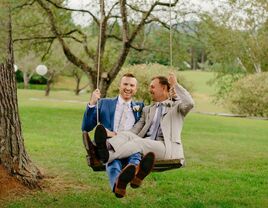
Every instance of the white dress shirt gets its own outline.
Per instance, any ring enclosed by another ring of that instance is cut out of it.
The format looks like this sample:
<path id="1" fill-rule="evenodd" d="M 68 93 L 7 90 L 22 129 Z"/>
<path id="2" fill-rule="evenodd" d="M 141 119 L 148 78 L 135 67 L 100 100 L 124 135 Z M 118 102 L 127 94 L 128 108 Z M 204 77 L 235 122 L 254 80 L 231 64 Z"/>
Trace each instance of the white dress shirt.
<path id="1" fill-rule="evenodd" d="M 155 105 L 157 106 L 156 109 L 154 117 L 150 127 L 146 135 L 147 136 L 151 137 L 150 136 L 152 135 L 155 128 L 156 123 L 157 123 L 156 121 L 159 108 L 158 105 L 159 107 L 160 102 L 156 102 Z M 165 101 L 164 101 L 160 103 L 163 103 L 162 110 L 162 116 L 165 111 L 166 106 L 164 104 Z"/>
<path id="2" fill-rule="evenodd" d="M 131 100 L 127 102 L 126 102 L 122 99 L 120 95 L 119 95 L 115 110 L 114 119 L 114 126 L 113 131 L 117 133 L 119 129 L 122 131 L 128 130 L 132 128 L 135 123 L 135 119 L 132 108 L 131 107 Z M 122 124 L 123 125 L 122 127 L 121 125 L 120 122 L 124 112 L 124 104 L 128 106 L 125 107 L 127 108 L 126 111 L 125 119 Z M 92 105 L 88 104 L 89 109 L 90 108 L 93 108 L 97 105 Z M 119 124 L 121 127 L 119 128 Z"/>
<path id="3" fill-rule="evenodd" d="M 126 102 L 122 99 L 120 95 L 119 94 L 118 99 L 116 106 L 114 118 L 114 132 L 122 131 L 131 129 L 135 123 L 135 119 L 132 108 L 131 107 L 131 100 L 127 102 Z M 123 106 L 126 105 L 126 107 Z M 125 109 L 125 113 L 124 111 Z"/>

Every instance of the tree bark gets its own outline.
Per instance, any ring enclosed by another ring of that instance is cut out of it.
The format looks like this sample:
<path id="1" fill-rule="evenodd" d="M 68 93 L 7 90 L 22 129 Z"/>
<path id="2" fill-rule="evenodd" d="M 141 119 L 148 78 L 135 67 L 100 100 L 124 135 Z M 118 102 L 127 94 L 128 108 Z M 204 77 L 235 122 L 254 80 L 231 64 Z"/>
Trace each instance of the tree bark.
<path id="1" fill-rule="evenodd" d="M 53 82 L 54 77 L 56 72 L 53 70 L 50 72 L 49 72 L 47 80 L 46 88 L 45 92 L 45 96 L 49 96 L 50 90 L 51 90 L 51 86 Z"/>
<path id="2" fill-rule="evenodd" d="M 201 54 L 201 58 L 202 70 L 204 70 L 204 67 L 203 67 L 206 61 L 206 53 L 205 49 L 202 49 Z"/>
<path id="3" fill-rule="evenodd" d="M 81 78 L 76 78 L 76 84 L 75 95 L 79 95 L 80 89 L 80 84 Z"/>
<path id="4" fill-rule="evenodd" d="M 28 89 L 29 87 L 29 78 L 27 74 L 27 72 L 23 72 L 23 79 L 24 85 L 24 89 Z"/>
<path id="5" fill-rule="evenodd" d="M 195 49 L 193 45 L 190 50 L 191 54 L 191 68 L 192 70 L 196 70 L 196 60 L 195 56 L 196 52 L 195 54 Z"/>
<path id="6" fill-rule="evenodd" d="M 38 168 L 33 164 L 28 155 L 25 149 L 24 140 L 22 134 L 17 98 L 17 91 L 14 67 L 13 47 L 12 40 L 12 35 L 11 14 L 9 9 L 9 15 L 7 19 L 6 26 L 8 32 L 7 34 L 8 36 L 7 51 L 1 51 L 1 53 L 7 53 L 6 60 L 0 64 L 0 163 L 6 168 L 9 173 L 20 180 L 24 184 L 31 188 L 39 187 L 38 182 L 42 175 Z"/>

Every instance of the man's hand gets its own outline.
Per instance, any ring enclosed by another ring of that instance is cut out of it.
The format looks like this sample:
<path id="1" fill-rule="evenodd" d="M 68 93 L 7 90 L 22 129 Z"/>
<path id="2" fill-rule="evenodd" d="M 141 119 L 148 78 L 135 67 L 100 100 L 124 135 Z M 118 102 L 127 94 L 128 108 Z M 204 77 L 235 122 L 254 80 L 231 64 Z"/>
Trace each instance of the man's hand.
<path id="1" fill-rule="evenodd" d="M 92 105 L 96 105 L 96 104 L 98 100 L 99 98 L 100 100 L 101 94 L 99 89 L 95 89 L 97 90 L 94 90 L 91 96 L 91 98 L 89 104 Z"/>
<path id="2" fill-rule="evenodd" d="M 170 88 L 169 93 L 171 98 L 177 98 L 178 96 L 175 90 L 175 86 L 177 83 L 177 79 L 174 73 L 169 73 L 168 79 L 169 85 L 170 83 Z"/>
<path id="3" fill-rule="evenodd" d="M 107 136 L 111 138 L 117 135 L 116 132 L 111 131 L 107 129 L 106 128 Z"/>
<path id="4" fill-rule="evenodd" d="M 175 86 L 177 83 L 177 79 L 174 73 L 169 73 L 168 77 L 168 81 L 170 85 L 171 88 Z"/>

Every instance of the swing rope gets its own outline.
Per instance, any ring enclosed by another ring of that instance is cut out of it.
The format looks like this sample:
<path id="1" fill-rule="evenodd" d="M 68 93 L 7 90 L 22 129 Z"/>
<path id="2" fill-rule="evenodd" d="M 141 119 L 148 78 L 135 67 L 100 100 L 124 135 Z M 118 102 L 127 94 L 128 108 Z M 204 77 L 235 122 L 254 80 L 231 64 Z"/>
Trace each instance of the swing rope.
<path id="1" fill-rule="evenodd" d="M 99 89 L 100 72 L 100 68 L 101 56 L 101 49 L 102 33 L 102 25 L 103 21 L 102 12 L 101 15 L 99 27 L 100 27 L 99 34 L 98 52 L 98 59 L 97 74 L 97 89 Z M 99 124 L 99 102 L 97 99 L 97 124 Z"/>
<path id="2" fill-rule="evenodd" d="M 173 62 L 173 58 L 172 43 L 172 31 L 171 16 L 171 11 L 172 13 L 171 8 L 171 0 L 169 0 L 169 41 L 170 57 L 170 65 L 172 68 Z"/>
<path id="3" fill-rule="evenodd" d="M 172 40 L 172 28 L 171 17 L 172 13 L 171 4 L 171 0 L 169 0 L 169 54 L 170 58 L 169 56 L 170 64 L 169 62 L 170 68 L 173 66 L 173 56 L 172 43 L 173 45 Z M 172 96 L 169 96 L 169 100 L 172 100 Z"/>

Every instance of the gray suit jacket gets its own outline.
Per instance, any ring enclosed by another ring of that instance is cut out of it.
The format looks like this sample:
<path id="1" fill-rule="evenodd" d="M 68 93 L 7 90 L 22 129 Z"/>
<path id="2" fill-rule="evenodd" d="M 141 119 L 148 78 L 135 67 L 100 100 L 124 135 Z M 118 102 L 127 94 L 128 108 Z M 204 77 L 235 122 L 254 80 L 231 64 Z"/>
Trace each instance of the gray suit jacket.
<path id="1" fill-rule="evenodd" d="M 181 134 L 183 123 L 184 118 L 187 114 L 194 106 L 194 102 L 191 96 L 188 91 L 179 84 L 175 86 L 176 93 L 177 91 L 178 98 L 174 101 L 169 100 L 164 102 L 165 104 L 165 108 L 161 120 L 160 124 L 163 134 L 164 138 L 164 142 L 166 149 L 165 155 L 165 159 L 179 159 L 184 158 L 184 156 L 181 141 Z M 130 131 L 141 137 L 144 138 L 150 127 L 154 117 L 156 109 L 156 105 L 152 104 L 143 108 L 143 113 L 141 118 L 134 126 Z"/>

